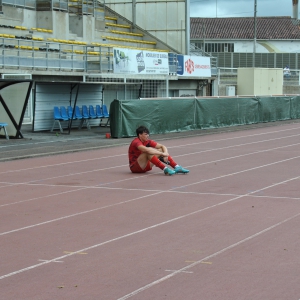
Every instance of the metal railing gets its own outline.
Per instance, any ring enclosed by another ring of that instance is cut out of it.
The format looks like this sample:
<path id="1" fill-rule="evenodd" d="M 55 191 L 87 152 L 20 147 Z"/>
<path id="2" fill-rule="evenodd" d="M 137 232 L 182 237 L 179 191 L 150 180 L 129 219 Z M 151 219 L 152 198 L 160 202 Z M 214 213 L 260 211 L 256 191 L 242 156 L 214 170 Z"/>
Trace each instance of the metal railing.
<path id="1" fill-rule="evenodd" d="M 113 73 L 113 48 L 104 46 L 84 45 L 73 44 L 19 39 L 0 37 L 0 68 L 13 69 L 49 70 L 55 70 L 65 72 L 73 72 L 73 71 L 89 73 Z M 177 75 L 177 64 L 178 62 L 176 53 L 168 53 L 169 64 L 169 68 L 171 75 Z"/>
<path id="2" fill-rule="evenodd" d="M 105 19 L 105 0 L 0 0 L 0 6 L 4 5 L 10 5 L 16 7 L 22 7 L 27 9 L 31 9 L 39 11 L 45 11 L 58 10 L 73 13 L 80 15 L 93 15 L 97 19 Z"/>
<path id="3" fill-rule="evenodd" d="M 45 42 L 40 42 L 29 40 L 24 40 L 0 38 L 0 67 L 10 69 L 36 69 L 64 71 L 97 72 L 113 72 L 113 48 L 100 46 L 88 46 L 57 43 Z"/>
<path id="4" fill-rule="evenodd" d="M 3 4 L 10 5 L 11 5 L 15 7 L 23 7 L 29 9 L 36 9 L 36 0 L 1 0 L 0 3 L 1 7 Z"/>
<path id="5" fill-rule="evenodd" d="M 218 95 L 221 96 L 225 96 L 225 88 L 228 86 L 237 86 L 237 68 L 218 68 Z M 290 76 L 284 76 L 282 71 L 283 81 L 283 94 L 298 94 L 300 91 L 300 69 L 291 69 L 290 72 Z"/>

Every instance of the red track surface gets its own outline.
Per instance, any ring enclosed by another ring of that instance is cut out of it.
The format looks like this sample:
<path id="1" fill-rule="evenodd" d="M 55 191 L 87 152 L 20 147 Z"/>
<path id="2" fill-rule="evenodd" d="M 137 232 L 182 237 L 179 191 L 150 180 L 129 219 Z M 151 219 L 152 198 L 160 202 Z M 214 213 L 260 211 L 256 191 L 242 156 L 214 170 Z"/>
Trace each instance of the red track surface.
<path id="1" fill-rule="evenodd" d="M 300 299 L 300 251 L 300 127 L 298 123 L 281 126 L 202 136 L 194 136 L 166 141 L 169 151 L 177 162 L 190 169 L 190 175 L 165 176 L 162 171 L 156 168 L 144 175 L 130 174 L 128 166 L 127 147 L 118 147 L 93 151 L 0 163 L 0 253 L 1 257 L 0 280 L 1 299 L 43 299 L 85 299 L 140 299 L 144 300 L 163 299 L 181 300 L 286 299 Z"/>

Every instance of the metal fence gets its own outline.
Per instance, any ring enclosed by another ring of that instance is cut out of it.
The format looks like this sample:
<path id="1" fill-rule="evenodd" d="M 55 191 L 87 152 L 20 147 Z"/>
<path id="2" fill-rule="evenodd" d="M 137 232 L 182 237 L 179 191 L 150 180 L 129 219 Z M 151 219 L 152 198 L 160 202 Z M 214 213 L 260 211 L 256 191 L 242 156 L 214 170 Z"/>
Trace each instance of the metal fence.
<path id="1" fill-rule="evenodd" d="M 255 53 L 255 65 L 253 65 L 253 53 L 227 53 L 229 52 L 219 53 L 215 52 L 210 54 L 217 58 L 217 62 L 218 68 L 235 68 L 252 67 L 254 66 L 258 68 L 284 68 L 287 64 L 292 69 L 296 70 L 300 69 L 300 53 Z"/>
<path id="2" fill-rule="evenodd" d="M 237 86 L 237 68 L 218 68 L 217 84 L 218 88 L 218 96 L 225 96 L 226 94 L 226 87 L 231 86 Z M 288 77 L 284 77 L 283 75 L 283 94 L 298 94 L 300 90 L 300 69 L 291 69 L 290 72 L 290 76 Z"/>
<path id="3" fill-rule="evenodd" d="M 89 46 L 66 44 L 61 43 L 41 42 L 29 40 L 24 40 L 0 38 L 0 65 L 2 68 L 17 69 L 41 69 L 46 70 L 69 71 L 94 72 L 113 72 L 113 62 L 112 58 L 113 54 L 113 50 L 111 47 L 95 46 Z"/>
<path id="4" fill-rule="evenodd" d="M 58 10 L 73 13 L 80 15 L 93 15 L 97 19 L 104 19 L 105 15 L 105 0 L 78 0 L 74 1 L 70 0 L 41 0 L 43 1 L 37 0 L 0 0 L 0 7 L 4 4 L 16 7 L 22 7 L 27 9 L 31 9 L 39 11 L 45 11 Z"/>
<path id="5" fill-rule="evenodd" d="M 63 43 L 8 38 L 0 38 L 0 68 L 15 69 L 47 70 L 65 71 L 73 72 L 74 71 L 86 73 L 113 73 L 113 48 L 104 46 L 82 45 Z M 178 62 L 176 53 L 169 53 L 169 69 L 173 76 L 177 73 L 177 64 Z"/>

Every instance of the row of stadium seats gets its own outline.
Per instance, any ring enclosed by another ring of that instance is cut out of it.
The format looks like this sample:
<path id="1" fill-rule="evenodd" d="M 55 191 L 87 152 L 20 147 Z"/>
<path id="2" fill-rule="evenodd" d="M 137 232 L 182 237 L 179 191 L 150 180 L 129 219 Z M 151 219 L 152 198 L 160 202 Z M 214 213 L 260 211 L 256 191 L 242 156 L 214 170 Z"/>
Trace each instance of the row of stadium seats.
<path id="1" fill-rule="evenodd" d="M 58 43 L 55 42 L 49 43 L 49 47 L 45 47 L 44 44 L 41 48 L 38 43 L 31 46 L 27 45 L 21 45 L 20 42 L 17 46 L 16 44 L 11 42 L 12 38 L 8 37 L 4 37 L 4 34 L 0 34 L 0 47 L 3 47 L 13 49 L 27 50 L 32 51 L 32 50 L 37 51 L 39 51 L 60 52 L 59 48 L 57 47 L 53 47 L 53 46 Z M 95 46 L 99 47 L 112 48 L 116 47 L 117 48 L 122 48 L 140 50 L 151 51 L 164 52 L 168 52 L 167 50 L 157 49 L 148 48 L 144 47 L 136 47 L 119 45 L 115 44 L 93 43 L 92 42 L 92 47 Z M 65 52 L 80 54 L 97 55 L 113 56 L 112 52 L 106 52 L 93 51 L 77 50 L 65 49 L 60 51 Z"/>
<path id="2" fill-rule="evenodd" d="M 18 26 L 10 25 L 0 24 L 0 27 L 14 29 L 21 30 L 25 30 L 36 31 L 46 33 L 53 33 L 53 30 L 49 29 L 41 28 L 34 28 L 36 27 L 29 28 L 22 26 Z"/>
<path id="3" fill-rule="evenodd" d="M 109 30 L 110 33 L 117 34 L 126 35 L 133 36 L 137 36 L 142 37 L 145 36 L 141 33 L 135 33 L 122 31 L 114 30 Z"/>
<path id="4" fill-rule="evenodd" d="M 156 45 L 157 43 L 153 41 L 138 40 L 125 38 L 120 38 L 108 36 L 102 36 L 102 38 L 110 40 L 125 42 L 134 43 L 138 43 L 147 44 Z"/>
<path id="5" fill-rule="evenodd" d="M 85 42 L 72 40 L 54 39 L 56 38 L 47 38 L 47 41 L 58 43 L 68 44 L 81 45 L 86 45 L 89 43 Z"/>
<path id="6" fill-rule="evenodd" d="M 91 105 L 89 105 L 89 109 L 86 105 L 82 105 L 82 110 L 80 110 L 79 106 L 75 106 L 75 110 L 70 106 L 66 107 L 62 106 L 60 108 L 54 105 L 53 112 L 54 122 L 52 127 L 51 132 L 53 131 L 56 123 L 57 123 L 61 133 L 63 130 L 60 122 L 64 121 L 68 121 L 72 119 L 75 120 L 80 120 L 79 128 L 80 130 L 85 122 L 87 128 L 90 129 L 89 119 L 100 119 L 100 127 L 101 125 L 102 119 L 108 118 L 105 126 L 108 126 L 109 122 L 109 114 L 107 108 L 107 106 L 103 104 L 102 107 L 97 104 L 95 108 Z"/>
<path id="7" fill-rule="evenodd" d="M 31 40 L 38 41 L 43 41 L 44 39 L 40 37 L 23 36 L 18 36 L 10 34 L 6 34 L 0 33 L 0 37 L 8 38 L 17 39 Z"/>

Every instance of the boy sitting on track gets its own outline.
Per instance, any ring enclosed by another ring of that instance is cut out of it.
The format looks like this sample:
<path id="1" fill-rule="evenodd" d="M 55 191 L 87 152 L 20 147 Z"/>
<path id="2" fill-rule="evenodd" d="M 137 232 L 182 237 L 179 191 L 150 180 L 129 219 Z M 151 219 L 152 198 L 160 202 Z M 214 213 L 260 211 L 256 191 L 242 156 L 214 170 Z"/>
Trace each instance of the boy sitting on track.
<path id="1" fill-rule="evenodd" d="M 129 159 L 129 165 L 131 172 L 136 173 L 144 173 L 151 170 L 153 165 L 158 167 L 163 170 L 165 175 L 172 175 L 178 173 L 182 173 L 184 174 L 189 173 L 189 170 L 183 168 L 175 162 L 168 152 L 167 148 L 163 145 L 154 141 L 149 139 L 149 129 L 143 126 L 139 126 L 136 130 L 137 137 L 132 141 L 129 147 L 128 153 Z M 174 170 L 171 169 L 165 166 L 164 163 L 170 165 Z"/>

